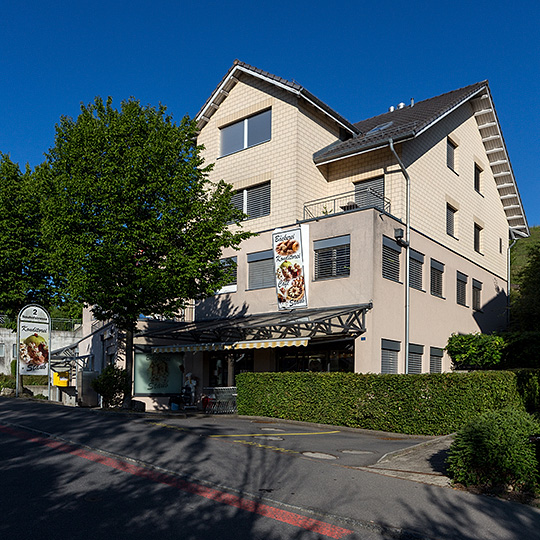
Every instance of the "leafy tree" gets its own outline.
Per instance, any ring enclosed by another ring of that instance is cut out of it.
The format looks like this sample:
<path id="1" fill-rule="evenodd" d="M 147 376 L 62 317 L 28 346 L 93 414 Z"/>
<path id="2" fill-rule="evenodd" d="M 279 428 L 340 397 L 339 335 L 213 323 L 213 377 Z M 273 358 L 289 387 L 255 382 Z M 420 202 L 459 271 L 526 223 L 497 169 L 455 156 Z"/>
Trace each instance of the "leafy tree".
<path id="1" fill-rule="evenodd" d="M 528 245 L 528 252 L 527 261 L 519 273 L 517 278 L 518 290 L 514 298 L 512 308 L 512 321 L 513 327 L 523 331 L 540 331 L 540 243 L 534 243 Z"/>
<path id="2" fill-rule="evenodd" d="M 36 177 L 28 167 L 24 173 L 20 171 L 19 166 L 11 161 L 8 155 L 0 153 L 0 240 L 2 247 L 0 251 L 0 312 L 8 315 L 11 325 L 15 324 L 16 318 L 21 308 L 30 303 L 36 303 L 49 307 L 55 300 L 50 277 L 47 268 L 47 252 L 44 247 L 41 232 L 41 222 L 42 218 L 40 186 Z"/>
<path id="3" fill-rule="evenodd" d="M 54 249 L 52 256 L 56 278 L 72 299 L 89 305 L 98 320 L 111 320 L 126 333 L 126 368 L 131 379 L 133 356 L 133 331 L 140 314 L 174 316 L 189 299 L 197 299 L 213 294 L 230 279 L 230 270 L 219 262 L 223 247 L 235 247 L 250 234 L 228 226 L 231 222 L 238 224 L 243 215 L 231 205 L 232 187 L 224 182 L 212 184 L 208 179 L 209 166 L 205 166 L 196 142 L 196 125 L 186 116 L 176 125 L 163 107 L 143 106 L 133 98 L 122 102 L 120 110 L 113 108 L 111 97 L 105 103 L 99 96 L 92 104 L 82 106 L 77 120 L 64 116 L 56 127 L 55 145 L 47 155 L 47 165 L 40 171 L 48 191 L 48 219 L 44 224 L 45 236 Z"/>

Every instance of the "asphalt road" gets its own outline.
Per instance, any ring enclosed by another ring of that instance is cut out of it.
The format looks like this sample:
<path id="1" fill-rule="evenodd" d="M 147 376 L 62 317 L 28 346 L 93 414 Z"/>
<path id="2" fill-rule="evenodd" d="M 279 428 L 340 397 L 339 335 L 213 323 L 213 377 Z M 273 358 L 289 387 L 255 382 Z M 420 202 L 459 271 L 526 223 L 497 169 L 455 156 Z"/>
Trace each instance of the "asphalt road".
<path id="1" fill-rule="evenodd" d="M 215 416 L 181 417 L 115 414 L 19 399 L 0 398 L 0 466 L 2 485 L 0 492 L 0 538 L 21 539 L 61 538 L 80 539 L 150 539 L 154 537 L 189 539 L 302 539 L 337 538 L 371 540 L 391 538 L 472 539 L 540 539 L 540 511 L 535 508 L 431 485 L 377 474 L 369 469 L 388 453 L 412 447 L 426 440 L 393 434 L 375 433 L 268 420 Z"/>

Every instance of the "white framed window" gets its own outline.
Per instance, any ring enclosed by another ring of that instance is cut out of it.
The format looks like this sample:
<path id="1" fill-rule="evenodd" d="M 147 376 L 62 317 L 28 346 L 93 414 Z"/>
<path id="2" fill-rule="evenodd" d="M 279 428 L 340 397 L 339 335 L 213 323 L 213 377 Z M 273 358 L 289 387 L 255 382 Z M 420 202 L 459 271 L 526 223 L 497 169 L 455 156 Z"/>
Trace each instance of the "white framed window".
<path id="1" fill-rule="evenodd" d="M 5 345 L 4 343 L 0 343 L 0 357 L 5 357 Z"/>
<path id="2" fill-rule="evenodd" d="M 396 241 L 383 235 L 382 256 L 382 277 L 396 282 L 400 282 L 400 262 L 401 246 L 398 245 Z"/>
<path id="3" fill-rule="evenodd" d="M 252 253 L 247 255 L 248 269 L 248 289 L 252 290 L 273 287 L 275 287 L 275 274 L 273 250 L 268 250 L 260 252 Z"/>
<path id="4" fill-rule="evenodd" d="M 410 283 L 410 287 L 422 291 L 423 289 L 423 275 L 424 255 L 414 250 L 410 249 L 410 258 L 409 262 L 410 278 L 409 276 Z"/>
<path id="5" fill-rule="evenodd" d="M 345 277 L 350 275 L 350 235 L 343 235 L 343 236 L 314 241 L 315 271 L 315 280 L 318 280 L 335 277 Z"/>
<path id="6" fill-rule="evenodd" d="M 442 360 L 444 352 L 442 348 L 434 347 L 430 347 L 430 373 L 442 373 Z"/>
<path id="7" fill-rule="evenodd" d="M 430 281 L 430 289 L 431 295 L 443 298 L 443 284 L 444 264 L 431 258 L 430 272 L 431 270 Z"/>
<path id="8" fill-rule="evenodd" d="M 249 117 L 224 127 L 220 129 L 221 141 L 221 148 L 220 157 L 225 156 L 270 140 L 271 138 L 271 109 L 265 111 Z"/>
<path id="9" fill-rule="evenodd" d="M 230 273 L 230 281 L 221 288 L 217 293 L 231 293 L 237 291 L 237 256 L 221 259 L 220 260 L 220 264 L 227 269 Z"/>
<path id="10" fill-rule="evenodd" d="M 401 342 L 382 338 L 381 343 L 381 374 L 398 374 L 398 354 L 400 350 Z"/>
<path id="11" fill-rule="evenodd" d="M 247 215 L 247 219 L 253 219 L 269 215 L 271 211 L 271 185 L 269 181 L 265 183 L 243 189 L 236 192 L 231 199 L 232 205 Z"/>
<path id="12" fill-rule="evenodd" d="M 466 292 L 467 288 L 468 276 L 458 271 L 457 270 L 456 291 L 456 301 L 458 305 L 466 306 Z"/>

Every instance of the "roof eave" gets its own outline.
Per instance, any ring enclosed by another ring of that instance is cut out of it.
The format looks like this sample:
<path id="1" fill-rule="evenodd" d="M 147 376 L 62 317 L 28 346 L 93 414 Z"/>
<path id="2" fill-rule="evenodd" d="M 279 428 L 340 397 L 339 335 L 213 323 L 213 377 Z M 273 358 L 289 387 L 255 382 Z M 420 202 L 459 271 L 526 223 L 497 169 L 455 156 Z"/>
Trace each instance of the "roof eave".
<path id="1" fill-rule="evenodd" d="M 229 90 L 235 85 L 238 80 L 237 75 L 241 73 L 245 73 L 285 90 L 305 100 L 332 120 L 352 135 L 358 134 L 359 130 L 352 124 L 300 85 L 292 82 L 281 79 L 261 70 L 256 69 L 241 62 L 236 61 L 202 107 L 195 117 L 199 131 L 206 125 L 210 118 L 218 108 Z"/>

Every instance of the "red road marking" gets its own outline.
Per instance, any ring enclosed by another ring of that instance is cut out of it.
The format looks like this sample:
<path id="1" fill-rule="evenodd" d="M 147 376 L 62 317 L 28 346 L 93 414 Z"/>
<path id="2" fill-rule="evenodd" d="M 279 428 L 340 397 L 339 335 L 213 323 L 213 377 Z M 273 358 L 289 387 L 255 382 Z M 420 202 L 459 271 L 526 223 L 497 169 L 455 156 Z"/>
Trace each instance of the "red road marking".
<path id="1" fill-rule="evenodd" d="M 109 457 L 66 443 L 38 436 L 0 424 L 0 431 L 12 436 L 56 450 L 89 460 L 117 470 L 148 479 L 154 482 L 174 487 L 185 492 L 199 496 L 263 516 L 338 540 L 354 532 L 337 526 L 263 504 L 215 489 L 180 479 L 174 476 L 149 469 L 115 458 Z"/>

